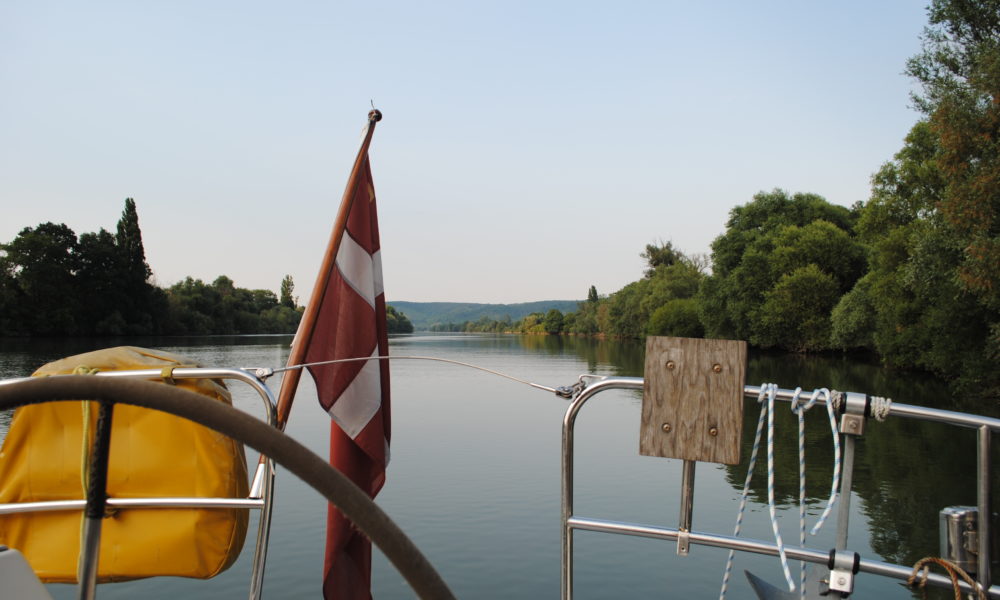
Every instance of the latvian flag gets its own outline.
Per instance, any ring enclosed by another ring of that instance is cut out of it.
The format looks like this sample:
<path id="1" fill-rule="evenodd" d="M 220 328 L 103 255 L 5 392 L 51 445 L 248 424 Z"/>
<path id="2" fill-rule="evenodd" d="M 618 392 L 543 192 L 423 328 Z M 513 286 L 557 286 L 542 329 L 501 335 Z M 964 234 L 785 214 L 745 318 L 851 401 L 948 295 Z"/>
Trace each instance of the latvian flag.
<path id="1" fill-rule="evenodd" d="M 305 358 L 306 363 L 348 358 L 388 356 L 388 345 L 375 196 L 368 158 L 365 153 L 355 189 L 344 196 L 351 201 L 344 232 L 337 250 L 335 265 L 329 275 Z M 320 403 L 331 416 L 330 455 L 331 464 L 350 478 L 373 498 L 384 484 L 390 434 L 389 371 L 388 360 L 374 359 L 308 367 L 316 383 Z M 323 590 L 326 599 L 370 599 L 371 545 L 367 538 L 353 527 L 331 504 L 328 511 Z"/>

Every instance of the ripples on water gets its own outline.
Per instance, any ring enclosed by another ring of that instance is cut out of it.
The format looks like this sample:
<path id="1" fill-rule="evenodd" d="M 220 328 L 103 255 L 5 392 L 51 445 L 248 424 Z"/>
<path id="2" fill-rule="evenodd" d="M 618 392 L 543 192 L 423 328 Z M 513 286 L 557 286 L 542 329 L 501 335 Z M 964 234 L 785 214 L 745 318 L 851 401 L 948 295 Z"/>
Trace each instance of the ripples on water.
<path id="1" fill-rule="evenodd" d="M 566 400 L 476 371 L 442 363 L 399 361 L 392 365 L 393 445 L 388 481 L 378 500 L 435 563 L 460 598 L 553 598 L 559 595 L 559 451 Z M 905 565 L 937 550 L 937 510 L 949 504 L 974 504 L 974 437 L 968 432 L 897 419 L 871 426 L 859 445 L 850 543 L 866 557 L 882 557 Z M 597 396 L 581 413 L 577 427 L 576 513 L 583 516 L 676 527 L 679 499 L 680 462 L 637 456 L 641 393 L 611 392 Z M 426 355 L 470 362 L 549 386 L 573 384 L 579 374 L 642 376 L 644 355 L 641 344 L 540 336 L 418 335 L 392 338 L 393 355 Z M 676 557 L 673 544 L 636 538 L 577 532 L 576 598 L 716 597 L 726 553 L 695 546 L 689 558 Z M 325 509 L 318 496 L 280 470 L 265 591 L 269 597 L 317 597 L 322 561 Z M 783 387 L 826 387 L 884 395 L 906 403 L 948 407 L 955 401 L 940 381 L 912 374 L 898 374 L 846 359 L 751 354 L 746 383 L 776 382 Z M 288 354 L 289 336 L 170 338 L 121 341 L 184 354 L 207 366 L 282 366 Z M 730 533 L 759 408 L 749 399 L 745 411 L 743 464 L 731 467 L 703 464 L 697 468 L 694 529 Z M 210 582 L 163 578 L 100 587 L 101 598 L 173 599 L 181 594 L 244 596 L 247 588 L 249 551 L 232 568 Z M 786 541 L 797 541 L 797 463 L 794 416 L 788 410 L 778 410 L 777 491 Z M 109 345 L 106 340 L 0 341 L 0 376 L 25 375 L 49 360 Z M 832 452 L 826 416 L 819 410 L 808 418 L 809 524 L 816 519 L 829 492 Z M 287 431 L 325 457 L 329 420 L 318 406 L 309 377 L 304 377 Z M 767 518 L 764 464 L 759 465 L 743 535 L 767 540 L 772 538 Z M 376 551 L 373 584 L 376 598 L 410 598 L 413 594 Z M 860 576 L 857 597 L 911 597 L 898 585 Z M 782 579 L 776 558 L 740 557 L 736 563 L 781 586 Z M 258 402 L 246 386 L 234 384 L 235 405 L 260 415 Z M 754 598 L 742 577 L 734 577 L 729 598 Z M 833 522 L 809 544 L 821 548 L 833 547 Z M 71 586 L 50 586 L 56 598 L 76 597 Z M 276 390 L 280 376 L 268 383 Z"/>

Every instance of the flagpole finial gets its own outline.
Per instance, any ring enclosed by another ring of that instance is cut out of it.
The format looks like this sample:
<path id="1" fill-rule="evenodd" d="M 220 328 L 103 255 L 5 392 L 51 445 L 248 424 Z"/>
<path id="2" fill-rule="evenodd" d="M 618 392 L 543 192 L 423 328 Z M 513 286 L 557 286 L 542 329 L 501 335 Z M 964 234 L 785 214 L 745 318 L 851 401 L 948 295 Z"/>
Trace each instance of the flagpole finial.
<path id="1" fill-rule="evenodd" d="M 368 115 L 369 121 L 379 122 L 382 118 L 382 113 L 376 109 L 372 109 Z"/>

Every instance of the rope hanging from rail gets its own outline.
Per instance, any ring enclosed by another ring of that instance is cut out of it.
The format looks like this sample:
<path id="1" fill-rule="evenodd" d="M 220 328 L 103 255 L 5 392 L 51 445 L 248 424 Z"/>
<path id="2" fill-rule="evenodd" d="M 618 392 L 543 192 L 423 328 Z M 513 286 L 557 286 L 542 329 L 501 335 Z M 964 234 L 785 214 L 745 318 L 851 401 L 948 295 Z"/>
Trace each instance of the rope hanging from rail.
<path id="1" fill-rule="evenodd" d="M 835 408 L 831 399 L 833 395 L 829 389 L 821 388 L 813 391 L 809 403 L 809 407 L 817 400 L 819 395 L 823 395 L 827 411 L 831 432 L 834 451 L 834 466 L 829 499 L 821 515 L 811 530 L 810 535 L 817 534 L 831 513 L 839 497 L 840 480 L 842 469 L 842 455 Z"/>
<path id="2" fill-rule="evenodd" d="M 930 565 L 935 564 L 945 569 L 951 579 L 955 600 L 962 600 L 962 591 L 958 580 L 959 576 L 970 586 L 979 600 L 986 600 L 987 596 L 981 586 L 964 570 L 953 562 L 938 557 L 925 557 L 916 563 L 911 574 L 907 580 L 907 586 L 913 587 L 916 583 L 921 589 L 926 599 L 926 586 Z M 919 573 L 921 578 L 918 584 L 916 581 Z"/>
<path id="3" fill-rule="evenodd" d="M 805 435 L 804 414 L 822 398 L 826 407 L 833 440 L 835 462 L 830 495 L 822 514 L 810 532 L 814 536 L 826 521 L 839 497 L 839 489 L 842 460 L 834 398 L 837 394 L 825 388 L 814 389 L 807 401 L 802 401 L 802 388 L 795 388 L 791 402 L 791 409 L 798 419 L 799 477 L 799 544 L 804 548 L 806 535 L 805 458 Z M 762 404 L 750 457 L 747 474 L 741 496 L 734 533 L 734 538 L 739 536 L 762 437 L 765 416 L 767 421 L 768 501 L 769 514 L 784 575 L 790 591 L 795 591 L 796 587 L 791 576 L 783 541 L 778 527 L 774 489 L 774 401 L 779 389 L 777 385 L 764 383 L 759 388 L 758 402 Z M 725 599 L 736 553 L 731 550 L 725 568 L 719 600 Z M 800 570 L 799 585 L 800 595 L 804 595 L 806 571 L 803 563 Z"/>
<path id="4" fill-rule="evenodd" d="M 830 400 L 831 394 L 829 390 L 825 388 L 815 389 L 808 400 L 802 404 L 800 400 L 802 389 L 798 386 L 794 391 L 791 403 L 791 411 L 796 414 L 798 422 L 799 482 L 799 539 L 800 547 L 805 547 L 806 537 L 806 480 L 805 447 L 805 412 L 813 407 L 822 394 L 827 408 L 833 439 L 835 458 L 831 495 L 823 512 L 811 531 L 810 535 L 815 535 L 821 528 L 837 500 L 841 467 L 841 459 L 839 439 L 836 418 L 832 404 Z M 803 561 L 800 566 L 800 597 L 805 599 L 806 566 Z"/>
<path id="5" fill-rule="evenodd" d="M 741 530 L 754 469 L 759 451 L 763 430 L 764 423 L 768 413 L 768 405 L 763 402 L 764 398 L 770 396 L 773 400 L 778 388 L 776 384 L 765 383 L 760 386 L 760 390 L 757 401 L 762 404 L 752 447 L 747 474 L 741 495 L 733 537 L 739 537 Z M 720 592 L 719 600 L 724 600 L 727 592 L 735 558 L 735 550 L 731 549 L 728 556 Z"/>
<path id="6" fill-rule="evenodd" d="M 769 514 L 774 535 L 784 576 L 789 587 L 789 591 L 795 591 L 795 585 L 792 579 L 783 541 L 778 526 L 774 487 L 774 403 L 777 391 L 777 385 L 772 383 L 767 396 L 768 429 L 767 434 L 767 466 L 768 478 L 767 485 Z"/>
<path id="7" fill-rule="evenodd" d="M 796 387 L 791 402 L 791 411 L 796 414 L 798 423 L 799 480 L 799 547 L 805 547 L 806 533 L 806 482 L 805 459 L 805 412 L 815 404 L 818 393 L 814 392 L 809 401 L 800 404 L 800 398 L 802 391 L 802 387 Z M 805 598 L 806 571 L 804 561 L 800 566 L 800 598 Z"/>

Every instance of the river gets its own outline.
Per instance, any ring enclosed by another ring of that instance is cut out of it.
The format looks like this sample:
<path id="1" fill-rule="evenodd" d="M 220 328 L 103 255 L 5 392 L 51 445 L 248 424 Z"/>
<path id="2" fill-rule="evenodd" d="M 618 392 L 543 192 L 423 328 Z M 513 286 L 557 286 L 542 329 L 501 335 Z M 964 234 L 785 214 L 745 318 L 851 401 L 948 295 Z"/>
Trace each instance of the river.
<path id="1" fill-rule="evenodd" d="M 450 364 L 402 359 L 392 363 L 393 438 L 388 480 L 377 501 L 424 551 L 460 598 L 556 598 L 559 594 L 560 552 L 559 518 L 561 422 L 569 401 L 512 381 Z M 885 423 L 872 423 L 859 443 L 849 542 L 861 555 L 909 565 L 925 555 L 937 555 L 937 511 L 951 504 L 975 505 L 975 440 L 972 432 L 892 418 Z M 676 527 L 679 507 L 680 462 L 637 455 L 641 392 L 611 392 L 597 396 L 582 410 L 577 426 L 576 513 L 580 516 Z M 391 338 L 391 355 L 418 355 L 465 361 L 551 387 L 573 384 L 580 374 L 642 376 L 644 350 L 641 344 L 541 336 L 416 335 Z M 717 598 L 725 560 L 724 551 L 695 546 L 688 557 L 677 557 L 673 543 L 587 532 L 577 532 L 576 598 Z M 947 384 L 920 374 L 894 372 L 848 359 L 751 353 L 746 384 L 774 382 L 785 388 L 827 387 L 886 396 L 905 403 L 996 414 L 995 407 L 952 397 Z M 318 597 L 323 553 L 325 509 L 320 497 L 280 469 L 264 591 L 267 597 Z M 286 363 L 289 335 L 115 340 L 181 353 L 206 366 L 279 367 Z M 759 408 L 751 398 L 745 410 L 743 465 L 700 464 L 696 476 L 694 529 L 729 534 L 733 526 Z M 100 586 L 99 597 L 160 599 L 246 595 L 249 551 L 230 570 L 208 582 L 163 578 Z M 796 423 L 784 403 L 777 422 L 776 494 L 784 539 L 794 545 L 798 536 Z M 49 360 L 107 345 L 108 340 L 0 340 L 0 377 L 22 376 Z M 824 410 L 807 415 L 809 525 L 819 516 L 830 489 L 832 447 Z M 311 380 L 304 376 L 287 432 L 325 457 L 329 421 L 316 402 Z M 763 460 L 757 470 L 742 535 L 771 541 Z M 748 569 L 781 587 L 783 579 L 777 558 L 740 556 L 727 598 L 755 598 L 740 571 Z M 413 598 L 406 584 L 376 550 L 373 571 L 373 594 L 378 599 Z M 913 597 L 897 584 L 860 575 L 855 597 Z M 248 388 L 234 383 L 235 405 L 260 415 L 259 405 Z M 833 547 L 834 519 L 808 544 L 824 549 Z M 72 586 L 48 586 L 56 598 L 76 597 Z M 268 382 L 276 391 L 280 375 Z"/>

